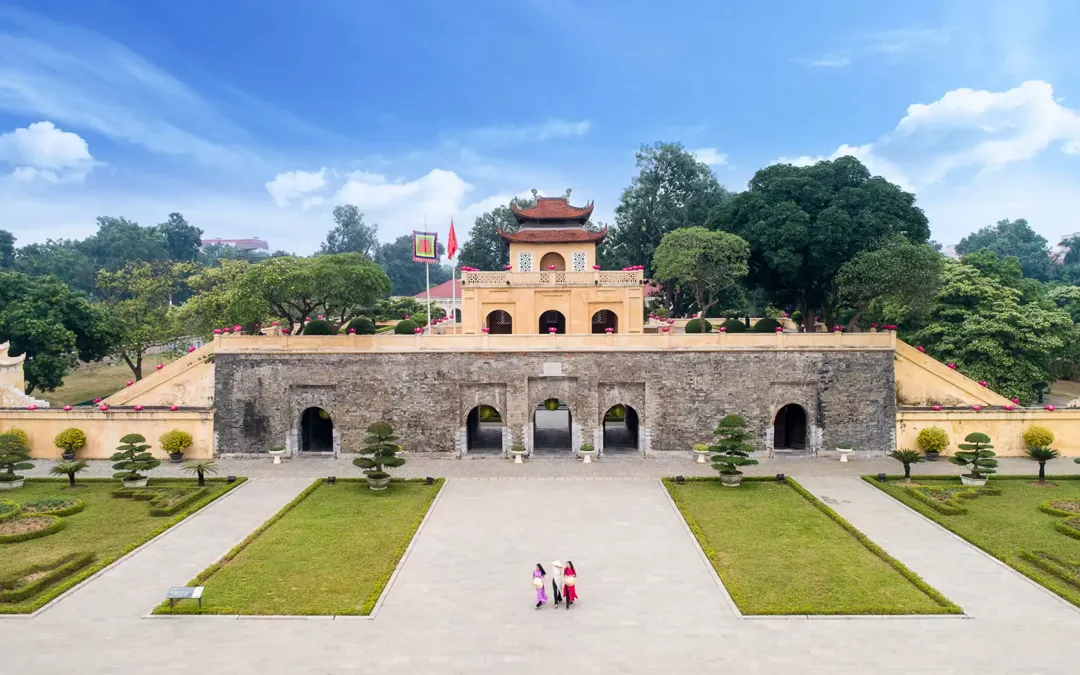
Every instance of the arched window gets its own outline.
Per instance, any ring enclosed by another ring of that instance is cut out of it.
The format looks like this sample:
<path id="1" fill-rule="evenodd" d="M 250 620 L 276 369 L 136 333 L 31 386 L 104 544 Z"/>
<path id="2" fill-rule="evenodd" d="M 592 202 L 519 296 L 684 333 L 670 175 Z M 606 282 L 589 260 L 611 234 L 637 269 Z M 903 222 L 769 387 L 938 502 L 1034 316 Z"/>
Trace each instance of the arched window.
<path id="1" fill-rule="evenodd" d="M 494 310 L 487 315 L 486 324 L 490 334 L 512 334 L 513 330 L 513 324 L 511 315 L 507 312 L 503 310 Z"/>
<path id="2" fill-rule="evenodd" d="M 540 262 L 540 272 L 549 271 L 553 265 L 555 271 L 565 271 L 565 260 L 561 254 L 554 252 L 550 252 L 543 255 Z"/>
<path id="3" fill-rule="evenodd" d="M 459 308 L 455 308 L 454 311 L 454 322 L 460 325 L 462 316 L 461 311 Z"/>
<path id="4" fill-rule="evenodd" d="M 560 312 L 556 310 L 549 310 L 542 313 L 539 319 L 539 334 L 548 334 L 553 332 L 559 334 L 564 334 L 566 331 L 566 321 L 564 315 Z"/>
<path id="5" fill-rule="evenodd" d="M 606 333 L 608 328 L 612 329 L 612 333 L 618 333 L 618 316 L 612 310 L 602 309 L 593 314 L 591 321 L 592 327 L 591 332 L 595 334 L 601 334 Z"/>

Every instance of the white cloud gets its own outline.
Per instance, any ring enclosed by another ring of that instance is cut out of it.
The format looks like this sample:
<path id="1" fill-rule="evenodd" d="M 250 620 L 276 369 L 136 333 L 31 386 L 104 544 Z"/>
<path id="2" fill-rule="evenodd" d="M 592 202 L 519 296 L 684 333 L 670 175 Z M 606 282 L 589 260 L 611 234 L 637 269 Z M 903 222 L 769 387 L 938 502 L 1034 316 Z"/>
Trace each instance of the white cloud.
<path id="1" fill-rule="evenodd" d="M 905 56 L 916 53 L 924 54 L 936 47 L 948 44 L 952 38 L 950 32 L 944 29 L 935 28 L 913 27 L 860 33 L 849 36 L 843 40 L 831 50 L 820 57 L 808 58 L 802 57 L 794 59 L 795 62 L 806 66 L 820 68 L 843 68 L 862 60 L 873 59 L 894 63 L 899 61 Z"/>
<path id="2" fill-rule="evenodd" d="M 703 148 L 691 151 L 697 160 L 707 165 L 712 166 L 723 165 L 727 164 L 727 155 L 719 152 L 713 147 Z"/>
<path id="3" fill-rule="evenodd" d="M 81 181 L 93 167 L 94 161 L 89 151 L 87 142 L 77 134 L 61 130 L 50 121 L 39 121 L 5 134 L 0 134 L 0 161 L 16 166 L 11 176 L 20 181 L 44 180 L 52 183 Z"/>
<path id="4" fill-rule="evenodd" d="M 323 190 L 327 185 L 326 176 L 327 168 L 322 168 L 316 172 L 311 172 L 296 170 L 278 174 L 272 181 L 267 182 L 265 186 L 277 205 L 283 207 L 289 206 L 295 201 L 300 201 L 304 209 L 322 202 L 320 197 L 318 202 L 311 201 L 317 197 L 307 196 L 311 193 Z"/>
<path id="5" fill-rule="evenodd" d="M 348 175 L 346 183 L 337 191 L 336 201 L 355 205 L 364 213 L 366 218 L 380 225 L 380 230 L 400 235 L 423 227 L 425 222 L 431 225 L 448 224 L 451 217 L 464 210 L 464 198 L 473 187 L 454 172 L 441 169 L 434 169 L 422 177 L 409 181 L 402 180 L 388 181 L 381 175 L 358 172 Z"/>
<path id="6" fill-rule="evenodd" d="M 592 125 L 588 120 L 570 121 L 558 119 L 551 119 L 541 123 L 524 125 L 507 125 L 475 129 L 463 134 L 469 141 L 484 145 L 504 145 L 513 143 L 532 142 L 541 142 L 550 140 L 579 137 L 588 133 Z"/>
<path id="7" fill-rule="evenodd" d="M 852 57 L 840 55 L 824 55 L 824 56 L 812 59 L 798 59 L 798 62 L 811 67 L 836 68 L 848 67 L 852 62 Z"/>
<path id="8" fill-rule="evenodd" d="M 805 155 L 792 158 L 783 157 L 771 162 L 772 164 L 783 163 L 801 167 L 809 166 L 824 160 L 833 160 L 845 156 L 852 156 L 858 159 L 865 165 L 872 175 L 881 176 L 894 183 L 907 191 L 912 189 L 908 179 L 897 166 L 875 153 L 873 144 L 868 144 L 857 146 L 852 146 L 845 144 L 828 156 L 809 156 Z"/>

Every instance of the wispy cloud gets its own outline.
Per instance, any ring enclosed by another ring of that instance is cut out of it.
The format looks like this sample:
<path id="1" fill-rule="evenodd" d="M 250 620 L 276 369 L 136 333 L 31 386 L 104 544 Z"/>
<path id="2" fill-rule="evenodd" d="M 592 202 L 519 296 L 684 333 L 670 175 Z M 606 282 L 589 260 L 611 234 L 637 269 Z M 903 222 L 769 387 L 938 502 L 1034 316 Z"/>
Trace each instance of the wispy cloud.
<path id="1" fill-rule="evenodd" d="M 709 166 L 727 165 L 727 154 L 718 152 L 715 147 L 708 147 L 690 151 L 697 160 Z"/>
<path id="2" fill-rule="evenodd" d="M 484 146 L 500 146 L 516 143 L 539 142 L 560 139 L 582 137 L 590 131 L 592 125 L 588 120 L 572 121 L 557 119 L 551 119 L 540 123 L 496 126 L 474 129 L 461 134 L 461 139 L 467 142 Z"/>
<path id="3" fill-rule="evenodd" d="M 820 56 L 816 57 L 798 57 L 792 60 L 804 66 L 820 68 L 843 68 L 865 60 L 873 59 L 895 62 L 910 54 L 946 45 L 950 42 L 951 35 L 948 30 L 940 28 L 913 27 L 860 33 L 849 36 Z"/>

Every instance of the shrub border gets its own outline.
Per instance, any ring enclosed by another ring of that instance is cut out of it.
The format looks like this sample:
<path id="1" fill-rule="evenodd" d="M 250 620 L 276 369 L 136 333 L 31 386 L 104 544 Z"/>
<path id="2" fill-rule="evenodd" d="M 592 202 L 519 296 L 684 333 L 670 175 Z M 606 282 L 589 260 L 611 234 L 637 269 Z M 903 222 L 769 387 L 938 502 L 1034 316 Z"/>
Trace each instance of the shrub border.
<path id="1" fill-rule="evenodd" d="M 29 566 L 9 575 L 0 581 L 0 604 L 19 602 L 35 595 L 46 587 L 53 584 L 74 573 L 93 562 L 95 554 L 84 552 L 72 552 L 50 563 Z M 15 589 L 7 589 L 2 587 L 12 584 L 22 577 L 40 571 L 48 571 L 44 576 L 22 587 Z"/>
<path id="2" fill-rule="evenodd" d="M 885 489 L 884 484 L 878 482 L 876 475 L 862 475 L 862 479 L 892 499 L 913 510 L 981 551 L 987 555 L 1021 574 L 1050 593 L 1056 595 L 1069 603 L 1080 607 L 1080 594 L 1071 593 L 1067 589 L 1057 590 L 1046 585 L 1044 578 L 1030 570 L 1003 559 L 985 547 L 950 528 L 947 520 L 936 513 L 925 513 L 904 502 Z M 993 480 L 1015 480 L 1036 481 L 1037 475 L 995 475 Z M 926 481 L 956 479 L 958 476 L 938 476 L 912 476 L 912 480 Z M 1080 480 L 1080 474 L 1046 476 L 1048 480 Z M 904 481 L 903 475 L 888 474 L 885 481 Z M 1028 562 L 1021 551 L 1020 557 Z"/>
<path id="3" fill-rule="evenodd" d="M 32 514 L 20 514 L 20 517 L 37 518 L 47 518 L 52 519 L 51 523 L 40 529 L 31 532 L 9 535 L 0 534 L 0 545 L 7 544 L 12 544 L 48 536 L 60 531 L 67 525 L 59 516 L 40 513 L 34 513 Z"/>
<path id="4" fill-rule="evenodd" d="M 394 554 L 393 561 L 379 578 L 360 609 L 355 611 L 342 611 L 331 615 L 311 614 L 315 616 L 369 616 L 394 573 L 400 561 L 445 483 L 445 478 L 437 478 L 434 484 L 435 488 L 422 513 L 418 516 Z M 278 511 L 220 559 L 208 567 L 185 585 L 192 586 L 202 585 L 226 564 L 230 562 L 267 530 L 327 482 L 325 478 L 319 478 Z M 155 615 L 239 615 L 233 608 L 223 607 L 216 611 L 212 608 L 170 607 L 166 599 L 151 611 Z M 339 483 L 367 483 L 366 477 L 340 477 L 335 479 Z M 395 479 L 390 483 L 426 483 L 426 478 Z M 254 616 L 285 616 L 281 615 L 249 615 Z"/>
<path id="5" fill-rule="evenodd" d="M 136 540 L 112 556 L 99 559 L 50 587 L 43 590 L 29 607 L 17 609 L 0 604 L 0 614 L 33 614 L 41 610 L 48 604 L 64 593 L 155 538 L 203 508 L 226 495 L 248 481 L 247 477 L 237 477 L 235 482 L 231 484 L 226 483 L 224 478 L 207 478 L 208 482 L 225 483 L 224 489 L 208 498 L 202 503 L 173 517 L 144 537 Z M 66 483 L 68 478 L 54 478 L 36 477 L 27 479 L 35 482 Z M 87 478 L 79 481 L 83 483 L 115 483 L 118 479 L 110 478 Z M 156 479 L 161 482 L 189 482 L 194 479 L 168 477 Z"/>
<path id="6" fill-rule="evenodd" d="M 21 512 L 21 504 L 12 500 L 0 500 L 0 503 L 11 504 L 14 508 L 11 510 L 0 514 L 0 522 L 18 516 Z"/>
<path id="7" fill-rule="evenodd" d="M 71 506 L 47 511 L 36 511 L 24 513 L 23 515 L 41 515 L 68 516 L 80 512 L 85 508 L 85 504 L 81 499 L 69 498 L 76 503 Z M 21 506 L 27 506 L 26 502 Z M 33 505 L 33 502 L 28 503 Z"/>
<path id="8" fill-rule="evenodd" d="M 787 477 L 784 484 L 791 488 L 855 539 L 874 555 L 894 569 L 906 580 L 934 601 L 943 611 L 920 614 L 904 614 L 888 611 L 863 612 L 864 615 L 880 615 L 925 616 L 937 614 L 962 614 L 963 610 L 923 580 L 898 560 L 887 553 L 846 520 L 804 488 L 793 478 Z M 721 572 L 713 562 L 715 556 L 708 553 L 712 550 L 703 532 L 694 519 L 685 511 L 683 502 L 672 489 L 675 484 L 673 479 L 665 478 L 661 480 L 675 504 L 717 573 L 722 578 Z M 767 476 L 744 476 L 743 482 L 774 482 L 775 478 Z M 720 482 L 718 477 L 686 477 L 685 482 Z M 814 613 L 798 610 L 786 614 L 821 616 L 828 616 L 829 613 Z M 749 616 L 770 616 L 766 614 L 754 614 Z M 776 616 L 784 615 L 777 612 Z M 851 615 L 851 611 L 844 614 Z"/>
<path id="9" fill-rule="evenodd" d="M 1080 577 L 1068 570 L 1062 569 L 1063 561 L 1048 553 L 1036 551 L 1036 552 L 1021 551 L 1019 557 L 1033 565 L 1049 573 L 1070 586 L 1080 590 Z"/>

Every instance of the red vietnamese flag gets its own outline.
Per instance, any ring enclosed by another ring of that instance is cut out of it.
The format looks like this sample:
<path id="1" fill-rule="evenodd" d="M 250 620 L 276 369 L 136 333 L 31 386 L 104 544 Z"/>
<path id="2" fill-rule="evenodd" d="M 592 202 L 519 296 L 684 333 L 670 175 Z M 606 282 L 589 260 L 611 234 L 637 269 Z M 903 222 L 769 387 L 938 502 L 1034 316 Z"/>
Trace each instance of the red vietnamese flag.
<path id="1" fill-rule="evenodd" d="M 452 219 L 451 222 L 448 239 L 447 250 L 448 259 L 452 260 L 458 248 L 456 236 L 453 221 Z"/>

